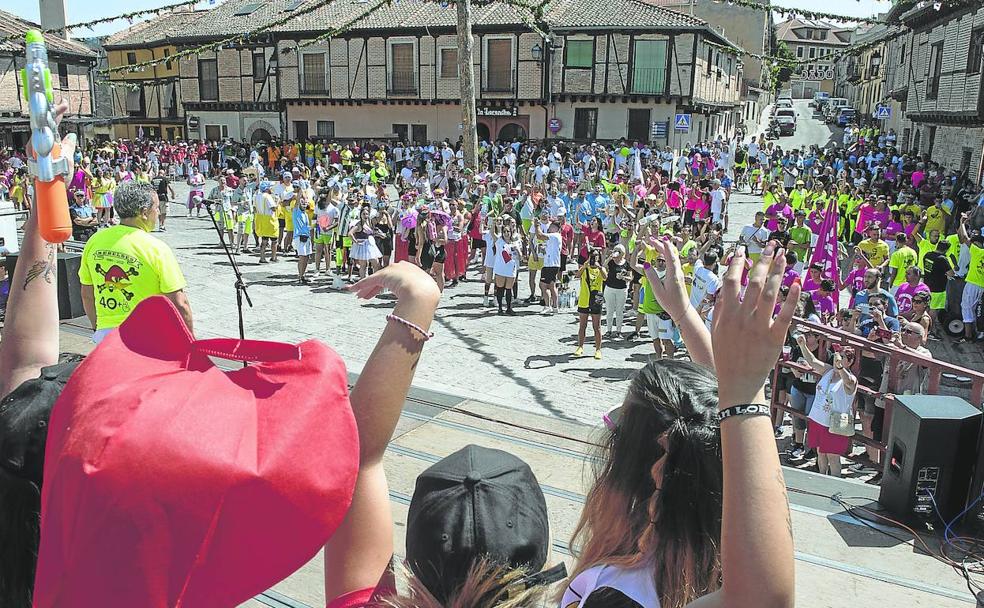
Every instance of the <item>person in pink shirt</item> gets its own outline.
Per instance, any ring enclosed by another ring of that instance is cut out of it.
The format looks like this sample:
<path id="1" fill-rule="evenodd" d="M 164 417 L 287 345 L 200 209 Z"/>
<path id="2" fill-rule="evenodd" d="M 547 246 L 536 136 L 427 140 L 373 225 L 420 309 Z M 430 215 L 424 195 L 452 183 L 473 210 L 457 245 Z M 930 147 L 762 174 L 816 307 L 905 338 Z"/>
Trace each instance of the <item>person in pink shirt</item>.
<path id="1" fill-rule="evenodd" d="M 787 266 L 782 279 L 781 287 L 789 288 L 793 283 L 800 282 L 801 278 L 799 272 L 797 272 L 795 268 L 798 262 L 797 256 L 795 252 L 790 251 L 786 253 L 786 260 Z"/>
<path id="2" fill-rule="evenodd" d="M 833 280 L 829 279 L 822 279 L 819 284 L 819 288 L 811 293 L 812 298 L 817 311 L 825 322 L 829 318 L 836 312 L 836 305 L 832 295 L 835 290 L 835 284 Z"/>
<path id="3" fill-rule="evenodd" d="M 925 176 L 924 167 L 922 163 L 918 163 L 915 170 L 911 176 L 911 184 L 914 189 L 918 189 L 925 180 Z"/>
<path id="4" fill-rule="evenodd" d="M 912 266 L 907 269 L 906 274 L 906 281 L 898 286 L 895 296 L 899 309 L 900 314 L 907 312 L 912 309 L 912 299 L 916 294 L 923 293 L 930 297 L 931 292 L 929 288 L 922 280 L 922 272 L 918 266 Z"/>
<path id="5" fill-rule="evenodd" d="M 787 225 L 791 225 L 793 222 L 794 211 L 784 196 L 779 201 L 769 206 L 766 211 L 766 215 L 767 219 L 766 226 L 770 231 L 776 231 L 778 228 L 778 218 L 781 216 L 787 218 Z"/>
<path id="6" fill-rule="evenodd" d="M 811 264 L 810 264 L 805 277 L 802 283 L 802 292 L 813 292 L 819 290 L 823 279 L 822 274 L 823 268 L 823 264 L 816 262 Z"/>
<path id="7" fill-rule="evenodd" d="M 865 288 L 865 272 L 869 268 L 863 256 L 859 256 L 854 258 L 854 266 L 847 276 L 844 281 L 843 287 L 849 289 L 851 294 L 850 305 L 853 309 L 854 303 L 854 294 Z"/>
<path id="8" fill-rule="evenodd" d="M 672 210 L 679 211 L 683 203 L 683 198 L 680 191 L 680 184 L 675 182 L 669 185 L 667 189 L 667 207 Z"/>

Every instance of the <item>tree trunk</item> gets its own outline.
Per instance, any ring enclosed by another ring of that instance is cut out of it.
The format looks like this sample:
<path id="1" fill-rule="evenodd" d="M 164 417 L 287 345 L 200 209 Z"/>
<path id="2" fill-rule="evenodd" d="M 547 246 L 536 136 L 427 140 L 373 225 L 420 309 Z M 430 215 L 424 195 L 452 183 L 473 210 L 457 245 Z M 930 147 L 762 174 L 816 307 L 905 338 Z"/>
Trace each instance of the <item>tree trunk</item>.
<path id="1" fill-rule="evenodd" d="M 478 163 L 476 109 L 474 79 L 472 23 L 471 0 L 457 0 L 457 27 L 459 75 L 462 116 L 463 154 L 465 167 L 477 171 Z"/>

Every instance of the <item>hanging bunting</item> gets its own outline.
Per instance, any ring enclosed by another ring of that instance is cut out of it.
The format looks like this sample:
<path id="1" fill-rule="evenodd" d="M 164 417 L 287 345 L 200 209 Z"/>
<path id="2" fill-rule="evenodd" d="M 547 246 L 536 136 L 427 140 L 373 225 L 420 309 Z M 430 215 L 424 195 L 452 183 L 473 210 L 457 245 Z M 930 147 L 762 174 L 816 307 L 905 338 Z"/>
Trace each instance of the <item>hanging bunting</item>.
<path id="1" fill-rule="evenodd" d="M 180 2 L 151 9 L 140 10 L 78 23 L 70 24 L 60 28 L 41 30 L 46 34 L 57 34 L 76 29 L 93 29 L 95 26 L 120 20 L 126 20 L 132 24 L 134 19 L 147 16 L 158 16 L 182 8 L 197 5 L 202 0 L 185 0 Z M 25 34 L 19 33 L 0 37 L 0 43 L 15 40 L 23 40 Z"/>

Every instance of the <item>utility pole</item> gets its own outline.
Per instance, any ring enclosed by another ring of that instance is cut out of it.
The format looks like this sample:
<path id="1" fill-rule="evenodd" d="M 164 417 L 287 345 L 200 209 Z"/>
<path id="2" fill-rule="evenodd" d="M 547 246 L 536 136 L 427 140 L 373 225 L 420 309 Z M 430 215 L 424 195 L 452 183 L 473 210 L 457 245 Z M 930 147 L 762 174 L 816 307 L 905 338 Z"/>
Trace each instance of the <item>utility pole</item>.
<path id="1" fill-rule="evenodd" d="M 458 61 L 462 117 L 463 145 L 463 158 L 466 169 L 477 170 L 478 164 L 476 110 L 474 79 L 471 0 L 456 0 L 457 12 Z"/>

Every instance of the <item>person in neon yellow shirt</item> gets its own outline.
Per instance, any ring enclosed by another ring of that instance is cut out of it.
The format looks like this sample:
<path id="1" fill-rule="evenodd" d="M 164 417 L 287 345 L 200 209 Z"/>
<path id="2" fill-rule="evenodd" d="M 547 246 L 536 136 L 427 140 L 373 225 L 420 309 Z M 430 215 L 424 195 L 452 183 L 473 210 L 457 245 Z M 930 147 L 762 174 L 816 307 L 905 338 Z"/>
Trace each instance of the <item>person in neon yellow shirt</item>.
<path id="1" fill-rule="evenodd" d="M 916 266 L 923 258 L 907 244 L 907 238 L 904 233 L 900 233 L 895 236 L 896 249 L 890 256 L 888 265 L 891 279 L 891 288 L 894 289 L 906 281 L 906 274 L 909 267 Z"/>
<path id="2" fill-rule="evenodd" d="M 121 221 L 119 225 L 100 230 L 87 241 L 82 256 L 79 273 L 83 306 L 94 331 L 93 341 L 98 343 L 112 330 L 125 320 L 140 301 L 155 295 L 164 295 L 173 303 L 182 316 L 189 330 L 193 331 L 192 311 L 184 290 L 186 282 L 173 253 L 166 243 L 148 234 L 157 224 L 159 213 L 159 198 L 151 185 L 132 181 L 122 183 L 116 188 L 114 204 Z"/>
<path id="3" fill-rule="evenodd" d="M 967 342 L 973 341 L 976 337 L 976 309 L 984 294 L 984 237 L 980 234 L 968 235 L 967 224 L 970 214 L 965 212 L 961 217 L 961 221 L 957 234 L 961 243 L 969 247 L 970 260 L 961 302 L 961 312 L 965 330 L 965 336 L 962 341 Z"/>
<path id="4" fill-rule="evenodd" d="M 925 220 L 925 235 L 933 231 L 937 231 L 941 234 L 945 233 L 947 217 L 949 213 L 942 205 L 942 198 L 936 197 L 933 205 L 927 208 L 924 214 Z"/>

